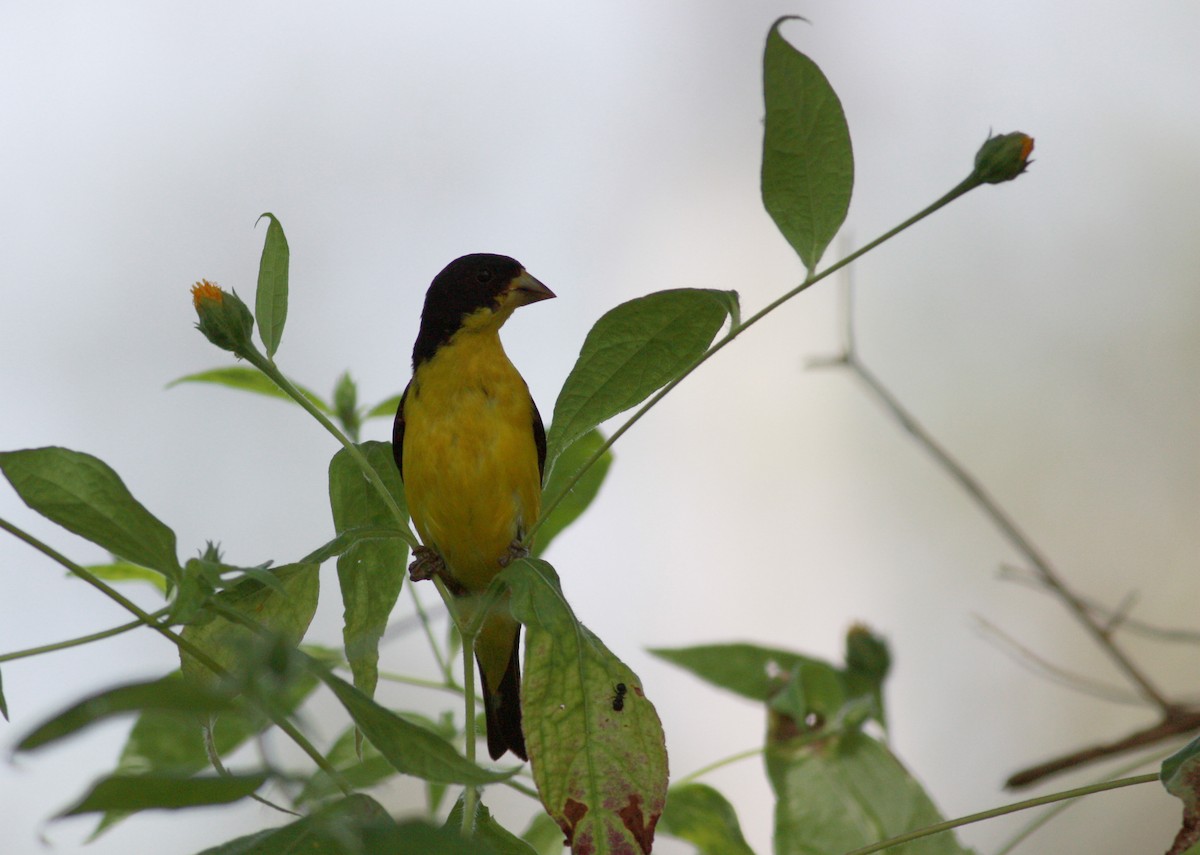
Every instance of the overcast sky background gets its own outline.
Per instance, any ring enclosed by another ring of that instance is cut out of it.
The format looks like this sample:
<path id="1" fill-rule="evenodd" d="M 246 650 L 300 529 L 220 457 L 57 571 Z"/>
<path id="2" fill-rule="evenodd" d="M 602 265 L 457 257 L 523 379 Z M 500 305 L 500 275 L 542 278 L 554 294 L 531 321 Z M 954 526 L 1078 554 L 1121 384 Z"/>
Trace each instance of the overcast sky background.
<path id="1" fill-rule="evenodd" d="M 1168 626 L 1196 626 L 1200 524 L 1200 191 L 1200 5 L 1162 2 L 807 2 L 218 3 L 214 4 L 5 2 L 0 5 L 0 366 L 0 449 L 58 444 L 95 454 L 115 468 L 140 501 L 177 531 L 183 559 L 218 539 L 233 564 L 295 560 L 331 535 L 325 473 L 335 443 L 296 407 L 211 386 L 163 387 L 177 376 L 230 362 L 196 332 L 187 286 L 203 276 L 252 297 L 267 209 L 279 215 L 291 243 L 291 305 L 278 363 L 296 380 L 325 392 L 348 367 L 370 403 L 402 389 L 425 287 L 442 265 L 468 251 L 511 253 L 560 296 L 519 313 L 505 329 L 505 344 L 546 416 L 591 324 L 616 303 L 669 286 L 736 288 L 748 315 L 799 281 L 804 271 L 759 201 L 762 42 L 777 15 L 804 14 L 784 34 L 818 62 L 843 100 L 855 146 L 856 189 L 845 231 L 826 263 L 918 210 L 964 177 L 987 131 L 1024 130 L 1037 138 L 1036 163 L 1017 183 L 979 189 L 853 266 L 862 357 L 928 428 L 985 483 L 1078 589 L 1111 604 L 1136 591 L 1136 616 Z M 762 742 L 762 710 L 651 659 L 644 648 L 745 640 L 838 658 L 847 626 L 862 620 L 890 639 L 896 664 L 887 688 L 894 749 L 950 817 L 1015 800 L 1000 784 L 1016 768 L 1150 724 L 1149 711 L 1083 697 L 1032 674 L 979 629 L 982 617 L 1056 665 L 1115 685 L 1120 679 L 1055 601 L 996 576 L 1018 558 L 964 495 L 845 374 L 804 368 L 839 345 L 838 285 L 828 281 L 785 307 L 708 364 L 624 438 L 597 505 L 548 552 L 579 617 L 637 672 L 665 723 L 673 777 Z M 81 851 L 92 819 L 45 823 L 113 765 L 129 722 L 114 722 L 47 752 L 0 764 L 0 851 Z M 42 717 L 93 690 L 164 673 L 178 663 L 166 642 L 131 635 L 2 667 L 12 724 L 0 725 L 5 749 Z M 87 634 L 128 620 L 126 614 L 21 543 L 0 537 L 0 652 Z M 1086 799 L 1036 837 L 1025 852 L 1123 853 L 1166 849 L 1181 811 L 1156 785 Z M 278 820 L 251 803 L 235 809 L 135 816 L 87 848 L 96 855 L 141 851 L 185 855 Z M 770 852 L 771 800 L 759 761 L 749 759 L 705 779 L 730 797 L 757 852 Z M 1196 690 L 1196 648 L 1131 641 L 1153 678 L 1177 694 Z M 31 512 L 4 486 L 0 514 L 86 564 L 106 556 Z M 329 565 L 311 641 L 340 639 L 336 576 Z M 1032 815 L 966 828 L 962 839 L 989 853 Z M 398 641 L 383 648 L 383 668 L 430 673 L 420 647 Z M 317 740 L 332 738 L 345 721 L 324 696 L 307 713 Z M 379 697 L 397 708 L 437 709 L 442 698 L 384 684 Z M 522 828 L 530 806 L 495 789 L 486 798 L 509 827 Z M 401 782 L 378 796 L 397 816 L 416 809 L 419 787 Z M 1100 779 L 1103 768 L 1050 782 L 1047 792 Z M 388 438 L 383 419 L 364 435 Z"/>

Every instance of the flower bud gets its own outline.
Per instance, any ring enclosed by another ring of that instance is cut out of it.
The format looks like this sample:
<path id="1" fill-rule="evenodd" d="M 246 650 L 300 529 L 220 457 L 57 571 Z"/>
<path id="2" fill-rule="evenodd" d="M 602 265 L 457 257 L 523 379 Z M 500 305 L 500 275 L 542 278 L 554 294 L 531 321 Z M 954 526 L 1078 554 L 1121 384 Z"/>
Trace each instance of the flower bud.
<path id="1" fill-rule="evenodd" d="M 199 318 L 197 328 L 216 346 L 241 356 L 253 349 L 252 334 L 254 321 L 251 312 L 235 293 L 226 292 L 206 279 L 192 285 L 193 303 Z"/>
<path id="2" fill-rule="evenodd" d="M 848 669 L 882 680 L 891 667 L 891 655 L 886 641 L 863 624 L 854 624 L 847 633 L 845 661 Z"/>
<path id="3" fill-rule="evenodd" d="M 974 176 L 982 183 L 1000 183 L 1014 179 L 1024 172 L 1030 162 L 1028 158 L 1034 147 L 1034 139 L 1021 132 L 1012 132 L 989 137 L 978 151 L 975 160 Z"/>

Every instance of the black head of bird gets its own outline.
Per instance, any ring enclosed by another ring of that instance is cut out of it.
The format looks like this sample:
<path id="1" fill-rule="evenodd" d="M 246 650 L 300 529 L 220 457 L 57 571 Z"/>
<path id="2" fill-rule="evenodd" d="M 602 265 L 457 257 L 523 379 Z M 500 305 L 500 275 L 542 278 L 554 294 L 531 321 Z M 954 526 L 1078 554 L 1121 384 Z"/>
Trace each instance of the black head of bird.
<path id="1" fill-rule="evenodd" d="M 477 253 L 463 256 L 450 263 L 434 279 L 427 292 L 421 320 L 420 330 L 413 352 L 414 368 L 422 361 L 433 356 L 439 347 L 459 332 L 488 327 L 497 328 L 520 306 L 556 296 L 551 290 L 524 270 L 521 264 L 514 259 L 503 255 Z"/>

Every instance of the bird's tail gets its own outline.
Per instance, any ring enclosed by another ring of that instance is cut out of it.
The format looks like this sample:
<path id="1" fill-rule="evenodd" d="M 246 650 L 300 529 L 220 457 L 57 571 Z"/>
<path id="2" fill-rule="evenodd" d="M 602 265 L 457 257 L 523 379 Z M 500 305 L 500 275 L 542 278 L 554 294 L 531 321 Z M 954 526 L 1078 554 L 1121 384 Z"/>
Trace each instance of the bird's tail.
<path id="1" fill-rule="evenodd" d="M 520 624 L 510 618 L 497 620 L 493 617 L 485 621 L 476 645 L 476 656 L 479 667 L 486 720 L 488 750 L 492 759 L 498 759 L 508 750 L 523 760 L 528 760 L 522 728 L 522 716 L 520 702 L 520 673 L 519 646 Z M 497 658 L 494 654 L 506 648 L 508 652 L 507 660 Z M 496 634 L 502 634 L 502 639 L 496 639 Z M 481 647 L 492 656 L 486 656 Z"/>

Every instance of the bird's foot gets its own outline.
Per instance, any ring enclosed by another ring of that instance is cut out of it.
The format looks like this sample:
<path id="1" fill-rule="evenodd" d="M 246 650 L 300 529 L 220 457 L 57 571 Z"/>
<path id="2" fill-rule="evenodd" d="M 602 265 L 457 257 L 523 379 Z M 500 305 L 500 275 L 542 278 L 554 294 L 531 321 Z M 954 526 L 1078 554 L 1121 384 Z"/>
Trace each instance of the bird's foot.
<path id="1" fill-rule="evenodd" d="M 431 579 L 435 576 L 445 576 L 445 565 L 440 555 L 432 549 L 426 546 L 420 545 L 413 549 L 413 559 L 408 568 L 410 578 L 415 582 Z"/>
<path id="2" fill-rule="evenodd" d="M 441 579 L 451 594 L 455 596 L 465 596 L 469 591 L 457 580 L 450 573 L 442 557 L 434 550 L 426 546 L 417 546 L 413 551 L 414 559 L 409 566 L 409 576 L 415 582 L 436 578 Z"/>
<path id="3" fill-rule="evenodd" d="M 529 557 L 530 553 L 530 549 L 515 538 L 506 551 L 499 559 L 499 565 L 504 568 L 516 560 Z"/>

